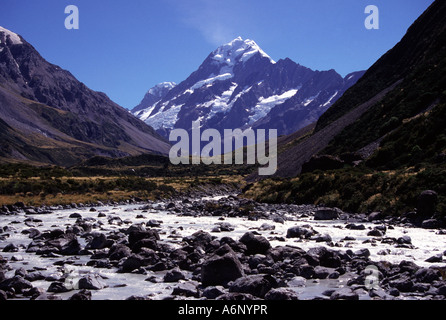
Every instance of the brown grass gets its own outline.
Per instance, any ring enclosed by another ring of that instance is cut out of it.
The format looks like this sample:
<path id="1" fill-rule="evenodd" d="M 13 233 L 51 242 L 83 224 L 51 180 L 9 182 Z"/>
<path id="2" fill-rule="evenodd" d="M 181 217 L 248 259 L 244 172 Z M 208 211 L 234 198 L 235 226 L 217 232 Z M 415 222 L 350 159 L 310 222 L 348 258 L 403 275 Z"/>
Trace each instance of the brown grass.
<path id="1" fill-rule="evenodd" d="M 82 203 L 87 204 L 91 203 L 115 201 L 116 202 L 123 201 L 137 197 L 143 200 L 157 200 L 155 199 L 171 196 L 156 189 L 152 191 L 142 190 L 134 191 L 114 190 L 106 192 L 98 192 L 76 193 L 40 194 L 35 194 L 29 193 L 25 194 L 5 195 L 0 195 L 0 205 L 12 205 L 18 202 L 22 202 L 28 206 L 40 206 L 45 205 L 49 206 L 58 205 L 64 205 L 74 203 Z M 146 178 L 146 180 L 154 182 L 159 186 L 163 185 L 172 187 L 178 192 L 184 192 L 199 185 L 226 184 L 238 185 L 243 188 L 245 184 L 243 176 L 225 176 L 211 177 L 208 176 L 204 177 L 158 177 Z M 69 179 L 81 182 L 99 180 L 97 179 L 108 180 L 119 179 L 116 177 L 94 176 L 96 177 L 62 177 L 57 179 L 65 182 Z M 2 180 L 15 180 L 12 178 L 2 178 Z M 27 180 L 39 180 L 39 178 L 30 178 Z"/>

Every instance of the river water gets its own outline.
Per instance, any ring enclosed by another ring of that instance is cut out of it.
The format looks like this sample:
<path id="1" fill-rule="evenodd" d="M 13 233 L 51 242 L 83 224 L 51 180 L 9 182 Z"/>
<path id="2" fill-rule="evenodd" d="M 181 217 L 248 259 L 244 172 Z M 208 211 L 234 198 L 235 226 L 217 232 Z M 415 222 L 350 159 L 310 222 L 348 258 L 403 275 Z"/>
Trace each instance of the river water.
<path id="1" fill-rule="evenodd" d="M 117 273 L 115 269 L 100 269 L 86 266 L 90 256 L 59 257 L 43 258 L 33 253 L 25 253 L 26 248 L 31 241 L 27 234 L 22 234 L 23 229 L 35 228 L 41 231 L 56 229 L 65 229 L 77 220 L 68 216 L 76 212 L 96 226 L 92 231 L 106 233 L 128 227 L 132 224 L 156 220 L 162 223 L 158 229 L 162 242 L 178 248 L 182 246 L 182 238 L 201 230 L 208 232 L 217 238 L 230 237 L 237 240 L 247 231 L 255 231 L 269 239 L 272 247 L 290 245 L 307 250 L 313 247 L 330 246 L 324 242 L 316 242 L 312 240 L 288 239 L 286 235 L 288 229 L 293 226 L 309 225 L 321 234 L 328 234 L 336 246 L 331 248 L 335 250 L 357 250 L 366 248 L 371 252 L 370 259 L 374 261 L 386 261 L 397 263 L 403 260 L 415 262 L 418 266 L 445 266 L 445 262 L 437 263 L 429 263 L 425 261 L 429 257 L 444 252 L 446 248 L 446 235 L 440 234 L 435 230 L 396 226 L 387 229 L 386 237 L 398 238 L 404 236 L 410 236 L 413 248 L 404 248 L 376 241 L 366 233 L 377 225 L 370 222 L 360 222 L 365 226 L 366 230 L 353 230 L 345 228 L 346 222 L 341 220 L 327 221 L 316 221 L 311 217 L 297 217 L 292 214 L 288 215 L 283 223 L 277 223 L 270 220 L 249 220 L 244 217 L 225 217 L 223 222 L 220 217 L 208 216 L 195 217 L 178 215 L 171 211 L 162 209 L 166 203 L 154 203 L 145 211 L 142 204 L 122 205 L 110 205 L 95 207 L 96 211 L 90 211 L 90 208 L 80 208 L 54 211 L 48 214 L 38 215 L 23 214 L 0 216 L 0 227 L 9 227 L 2 235 L 5 240 L 0 240 L 0 252 L 8 244 L 12 243 L 20 249 L 16 252 L 1 252 L 13 269 L 5 275 L 12 278 L 15 269 L 22 267 L 26 270 L 37 269 L 46 276 L 60 277 L 67 273 L 71 274 L 70 280 L 76 285 L 76 279 L 87 274 L 100 275 L 107 288 L 92 292 L 92 299 L 97 300 L 111 299 L 116 300 L 124 299 L 130 296 L 149 296 L 153 299 L 162 299 L 170 295 L 175 284 L 162 282 L 165 272 L 156 272 L 148 271 L 149 274 Z M 320 296 L 326 289 L 344 287 L 350 276 L 346 274 L 337 279 L 311 280 L 297 279 L 290 287 L 298 293 L 300 299 L 310 299 Z M 212 232 L 216 225 L 222 222 L 228 223 L 234 227 L 234 231 L 220 232 Z M 46 290 L 51 282 L 43 280 L 33 282 L 33 286 Z M 109 224 L 109 218 L 121 218 L 124 224 Z M 275 226 L 273 230 L 261 230 L 260 226 L 265 223 Z M 64 299 L 70 297 L 75 291 L 57 294 Z M 24 222 L 29 216 L 41 220 L 37 222 Z M 64 266 L 56 265 L 62 260 L 71 260 Z M 78 238 L 83 248 L 86 244 L 84 238 Z M 369 299 L 368 295 L 364 292 L 359 299 Z M 144 281 L 151 276 L 157 281 Z M 103 213 L 104 217 L 98 217 L 98 213 Z M 206 198 L 210 200 L 219 198 Z"/>

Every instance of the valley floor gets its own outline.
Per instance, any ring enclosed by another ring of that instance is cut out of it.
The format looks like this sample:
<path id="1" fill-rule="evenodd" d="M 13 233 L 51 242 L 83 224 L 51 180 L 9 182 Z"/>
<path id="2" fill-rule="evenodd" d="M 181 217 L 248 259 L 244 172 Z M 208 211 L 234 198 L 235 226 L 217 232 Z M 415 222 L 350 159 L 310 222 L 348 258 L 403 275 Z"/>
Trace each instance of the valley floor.
<path id="1" fill-rule="evenodd" d="M 446 234 L 445 230 L 416 228 L 411 224 L 392 219 L 370 221 L 366 215 L 351 215 L 335 209 L 322 209 L 333 214 L 329 220 L 319 220 L 322 208 L 309 205 L 262 204 L 232 195 L 219 196 L 182 197 L 171 201 L 144 202 L 127 205 L 78 206 L 73 208 L 50 207 L 45 211 L 25 207 L 1 216 L 0 231 L 1 268 L 5 276 L 0 281 L 1 296 L 10 299 L 55 299 L 84 298 L 96 300 L 149 299 L 155 300 L 168 299 L 277 299 L 281 300 L 338 299 L 366 300 L 371 299 L 446 299 L 446 266 L 445 262 Z M 221 279 L 215 268 L 226 268 L 220 264 L 223 257 L 233 266 L 226 273 L 235 273 L 231 282 Z M 214 262 L 210 275 L 208 268 Z"/>

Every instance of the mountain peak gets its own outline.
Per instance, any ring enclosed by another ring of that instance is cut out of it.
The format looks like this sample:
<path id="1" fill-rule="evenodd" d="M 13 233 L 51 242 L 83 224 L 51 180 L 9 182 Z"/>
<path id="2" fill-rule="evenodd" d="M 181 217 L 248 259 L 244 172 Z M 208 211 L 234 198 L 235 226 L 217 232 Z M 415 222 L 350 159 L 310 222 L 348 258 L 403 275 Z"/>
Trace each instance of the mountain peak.
<path id="1" fill-rule="evenodd" d="M 156 85 L 149 90 L 148 93 L 160 98 L 165 95 L 165 93 L 177 85 L 173 82 L 163 82 Z"/>
<path id="2" fill-rule="evenodd" d="M 248 60 L 255 55 L 259 54 L 263 57 L 268 58 L 272 64 L 276 62 L 270 57 L 259 47 L 255 41 L 248 39 L 243 40 L 243 38 L 239 36 L 230 42 L 221 46 L 215 50 L 212 54 L 212 58 L 216 63 L 220 63 L 225 64 L 230 67 L 231 66 L 238 62 L 244 62 Z"/>
<path id="3" fill-rule="evenodd" d="M 134 114 L 151 106 L 166 96 L 167 93 L 177 85 L 175 82 L 162 82 L 149 89 L 140 103 L 130 111 Z"/>
<path id="4" fill-rule="evenodd" d="M 7 29 L 0 26 L 0 33 L 4 33 L 5 35 L 5 41 L 9 36 L 10 41 L 15 45 L 19 44 L 23 44 L 23 43 L 19 35 Z M 1 40 L 0 38 L 0 42 L 1 44 Z"/>

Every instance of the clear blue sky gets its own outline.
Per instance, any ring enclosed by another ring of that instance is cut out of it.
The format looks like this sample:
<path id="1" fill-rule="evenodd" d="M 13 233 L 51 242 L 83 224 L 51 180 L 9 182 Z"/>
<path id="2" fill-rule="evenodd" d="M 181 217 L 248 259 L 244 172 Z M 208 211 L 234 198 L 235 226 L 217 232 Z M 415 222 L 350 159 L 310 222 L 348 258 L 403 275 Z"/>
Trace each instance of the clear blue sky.
<path id="1" fill-rule="evenodd" d="M 160 82 L 167 81 L 181 82 L 200 65 L 210 52 L 220 45 L 240 36 L 255 40 L 261 48 L 275 60 L 288 57 L 296 62 L 313 69 L 322 70 L 334 69 L 344 76 L 349 72 L 366 69 L 399 41 L 416 18 L 434 1 L 432 0 L 222 0 L 11 0 L 0 0 L 0 25 L 20 34 L 38 50 L 45 59 L 68 70 L 92 89 L 104 92 L 114 101 L 126 108 L 132 108 L 139 103 L 148 89 Z M 66 15 L 63 10 L 70 4 L 77 5 L 80 13 L 80 30 L 67 30 L 64 26 Z M 380 30 L 368 30 L 364 27 L 365 7 L 372 4 L 379 8 Z"/>

